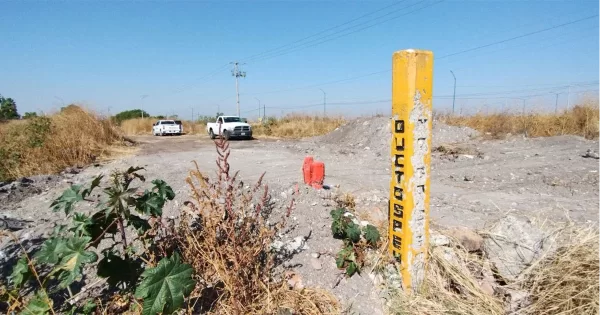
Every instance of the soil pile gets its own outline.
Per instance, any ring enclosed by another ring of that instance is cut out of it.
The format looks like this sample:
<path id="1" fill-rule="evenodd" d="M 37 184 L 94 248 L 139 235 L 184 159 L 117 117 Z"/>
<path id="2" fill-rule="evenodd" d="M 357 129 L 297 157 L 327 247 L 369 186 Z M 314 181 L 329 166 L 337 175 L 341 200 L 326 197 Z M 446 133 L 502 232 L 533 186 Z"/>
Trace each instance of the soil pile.
<path id="1" fill-rule="evenodd" d="M 360 149 L 371 150 L 383 156 L 387 156 L 390 149 L 391 125 L 391 120 L 387 117 L 372 117 L 368 118 L 361 118 L 353 120 L 343 125 L 326 135 L 314 138 L 315 142 L 328 145 L 339 146 L 338 150 L 349 149 L 347 150 Z M 451 143 L 458 143 L 467 141 L 480 135 L 477 131 L 468 127 L 461 127 L 449 126 L 438 121 L 434 121 L 433 126 L 433 131 L 432 146 L 436 147 L 442 144 Z"/>

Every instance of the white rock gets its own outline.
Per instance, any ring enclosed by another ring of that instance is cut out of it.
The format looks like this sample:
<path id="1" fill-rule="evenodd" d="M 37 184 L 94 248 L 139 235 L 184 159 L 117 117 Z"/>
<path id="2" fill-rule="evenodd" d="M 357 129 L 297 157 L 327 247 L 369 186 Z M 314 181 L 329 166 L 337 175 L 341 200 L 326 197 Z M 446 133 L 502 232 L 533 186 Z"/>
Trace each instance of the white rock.
<path id="1" fill-rule="evenodd" d="M 321 270 L 322 269 L 322 265 L 320 261 L 316 258 L 311 258 L 310 261 L 310 263 L 313 269 L 317 270 Z"/>
<path id="2" fill-rule="evenodd" d="M 529 221 L 511 216 L 507 216 L 491 229 L 489 234 L 484 238 L 484 246 L 490 260 L 495 265 L 498 272 L 504 279 L 511 281 L 516 280 L 520 273 L 538 259 L 544 255 L 556 249 L 556 236 L 540 229 Z"/>
<path id="3" fill-rule="evenodd" d="M 450 239 L 446 236 L 441 234 L 435 233 L 431 233 L 430 238 L 430 244 L 435 247 L 442 246 L 448 246 L 450 243 Z"/>

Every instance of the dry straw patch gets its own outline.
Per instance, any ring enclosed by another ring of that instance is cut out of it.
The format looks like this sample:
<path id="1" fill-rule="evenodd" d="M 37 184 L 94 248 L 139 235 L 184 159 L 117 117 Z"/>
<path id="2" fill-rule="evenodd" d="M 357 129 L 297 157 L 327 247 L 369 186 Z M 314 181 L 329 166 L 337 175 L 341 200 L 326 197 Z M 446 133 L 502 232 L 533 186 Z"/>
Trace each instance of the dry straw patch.
<path id="1" fill-rule="evenodd" d="M 478 282 L 485 273 L 489 274 L 489 263 L 479 254 L 469 253 L 459 246 L 448 251 L 441 247 L 431 248 L 429 268 L 421 292 L 410 297 L 401 292 L 396 292 L 393 296 L 389 310 L 395 314 L 469 314 L 473 315 L 506 314 L 540 315 L 561 314 L 598 314 L 600 310 L 599 304 L 600 294 L 599 234 L 597 228 L 571 226 L 558 230 L 557 238 L 561 240 L 561 247 L 535 262 L 523 273 L 516 282 L 499 285 L 493 296 L 483 292 Z M 527 302 L 519 308 L 510 312 L 510 294 L 516 290 L 529 293 Z M 502 296 L 506 291 L 509 296 Z"/>
<path id="2" fill-rule="evenodd" d="M 120 133 L 110 121 L 99 116 L 78 106 L 70 105 L 60 112 L 51 116 L 45 116 L 23 121 L 12 121 L 5 124 L 0 129 L 0 180 L 12 179 L 24 176 L 55 173 L 60 171 L 67 167 L 78 165 L 85 165 L 109 154 L 112 145 L 119 143 L 122 139 Z"/>
<path id="3" fill-rule="evenodd" d="M 531 304 L 519 312 L 519 314 L 543 315 L 558 314 L 598 314 L 600 310 L 599 304 L 600 294 L 600 288 L 599 237 L 598 230 L 590 228 L 585 228 L 569 232 L 569 239 L 563 247 L 559 248 L 557 252 L 542 260 L 531 268 L 523 276 L 525 280 L 520 285 L 531 294 Z"/>
<path id="4" fill-rule="evenodd" d="M 339 314 L 339 306 L 337 300 L 328 292 L 317 289 L 293 289 L 289 287 L 284 275 L 275 271 L 279 261 L 273 252 L 273 243 L 284 228 L 293 206 L 293 201 L 284 212 L 281 219 L 273 219 L 275 209 L 270 197 L 267 185 L 262 183 L 262 177 L 253 186 L 246 186 L 235 178 L 237 174 L 231 175 L 228 162 L 229 150 L 227 141 L 220 139 L 216 141 L 218 157 L 217 164 L 219 168 L 216 180 L 205 177 L 198 168 L 190 173 L 187 181 L 191 188 L 193 201 L 186 202 L 188 209 L 182 219 L 180 231 L 178 237 L 184 261 L 193 266 L 199 285 L 189 310 L 190 313 L 239 314 L 277 314 L 286 310 L 294 314 Z"/>
<path id="5" fill-rule="evenodd" d="M 311 116 L 299 114 L 291 114 L 279 119 L 272 117 L 267 118 L 265 121 L 261 122 L 252 123 L 253 135 L 256 136 L 265 136 L 281 138 L 299 138 L 317 136 L 326 134 L 334 130 L 343 124 L 345 121 L 342 117 L 330 116 Z"/>
<path id="6" fill-rule="evenodd" d="M 564 135 L 576 135 L 584 137 L 588 139 L 597 139 L 599 135 L 599 111 L 598 102 L 587 101 L 585 103 L 575 106 L 571 109 L 557 114 L 539 113 L 535 113 L 524 115 L 506 113 L 492 114 L 487 115 L 479 113 L 475 115 L 469 116 L 438 115 L 439 119 L 446 124 L 458 126 L 467 126 L 477 130 L 483 133 L 488 133 L 493 138 L 503 138 L 507 133 L 516 134 L 524 134 L 530 137 L 542 137 Z"/>
<path id="7" fill-rule="evenodd" d="M 495 315 L 505 314 L 504 307 L 501 300 L 483 292 L 473 274 L 481 274 L 485 269 L 485 261 L 477 255 L 468 253 L 464 248 L 455 248 L 450 256 L 441 246 L 430 249 L 429 256 L 429 266 L 421 292 L 412 296 L 408 296 L 401 292 L 397 292 L 393 298 L 391 308 L 392 314 L 448 314 Z"/>

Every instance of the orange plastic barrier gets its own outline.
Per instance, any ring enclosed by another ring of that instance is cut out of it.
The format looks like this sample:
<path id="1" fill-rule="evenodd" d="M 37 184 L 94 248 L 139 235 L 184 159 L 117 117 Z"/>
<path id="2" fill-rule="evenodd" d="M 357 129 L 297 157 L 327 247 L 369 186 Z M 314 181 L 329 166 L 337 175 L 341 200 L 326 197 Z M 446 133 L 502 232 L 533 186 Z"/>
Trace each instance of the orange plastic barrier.
<path id="1" fill-rule="evenodd" d="M 316 189 L 321 189 L 323 186 L 325 174 L 325 166 L 323 162 L 315 161 L 311 164 L 311 186 Z"/>
<path id="2" fill-rule="evenodd" d="M 313 157 L 309 156 L 308 156 L 304 158 L 304 160 L 302 169 L 303 173 L 304 183 L 309 185 L 311 181 L 311 166 L 314 160 Z"/>

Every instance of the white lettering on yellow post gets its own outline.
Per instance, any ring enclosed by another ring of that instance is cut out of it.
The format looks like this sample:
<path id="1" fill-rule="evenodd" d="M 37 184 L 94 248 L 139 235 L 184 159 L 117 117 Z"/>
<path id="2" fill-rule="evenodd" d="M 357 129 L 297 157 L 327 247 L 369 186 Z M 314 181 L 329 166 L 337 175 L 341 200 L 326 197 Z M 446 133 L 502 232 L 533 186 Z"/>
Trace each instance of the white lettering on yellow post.
<path id="1" fill-rule="evenodd" d="M 429 239 L 430 166 L 431 156 L 433 53 L 429 51 L 409 49 L 393 53 L 392 88 L 392 132 L 391 151 L 392 177 L 390 187 L 389 230 L 389 250 L 400 263 L 403 286 L 406 292 L 417 291 L 424 279 Z"/>

